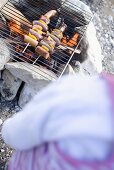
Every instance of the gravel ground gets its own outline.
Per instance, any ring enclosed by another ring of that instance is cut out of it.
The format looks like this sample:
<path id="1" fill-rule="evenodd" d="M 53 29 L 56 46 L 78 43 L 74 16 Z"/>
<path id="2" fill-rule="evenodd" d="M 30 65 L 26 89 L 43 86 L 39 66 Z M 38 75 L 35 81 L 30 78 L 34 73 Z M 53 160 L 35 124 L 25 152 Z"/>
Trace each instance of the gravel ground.
<path id="1" fill-rule="evenodd" d="M 81 0 L 84 2 L 89 5 L 94 14 L 95 14 L 93 20 L 95 26 L 97 31 L 97 36 L 101 46 L 104 58 L 103 63 L 103 69 L 108 72 L 114 73 L 114 66 L 113 68 L 114 62 L 114 0 L 93 0 Z M 12 115 L 19 111 L 19 107 L 17 105 L 16 98 L 15 100 L 11 102 L 7 102 L 0 98 L 0 119 L 0 123 L 2 123 L 1 121 L 3 121 Z M 1 137 L 0 138 L 0 170 L 4 169 L 4 165 L 5 163 L 9 158 L 12 153 L 12 150 L 5 145 Z M 0 127 L 0 132 L 1 130 L 1 125 Z"/>
<path id="2" fill-rule="evenodd" d="M 6 119 L 10 117 L 14 114 L 20 110 L 21 109 L 17 106 L 17 102 L 16 98 L 15 100 L 11 102 L 6 102 L 0 95 L 0 124 L 6 120 Z M 1 125 L 0 127 L 0 170 L 3 170 L 4 168 L 4 166 L 7 160 L 8 160 L 12 153 L 12 151 L 3 141 L 1 135 Z"/>
<path id="3" fill-rule="evenodd" d="M 81 0 L 84 2 L 89 5 L 91 9 L 94 14 L 94 16 L 93 21 L 96 28 L 97 34 L 98 39 L 100 43 L 102 49 L 102 53 L 104 57 L 103 64 L 103 69 L 108 72 L 113 73 L 114 73 L 114 0 L 93 0 L 93 3 L 92 0 Z"/>

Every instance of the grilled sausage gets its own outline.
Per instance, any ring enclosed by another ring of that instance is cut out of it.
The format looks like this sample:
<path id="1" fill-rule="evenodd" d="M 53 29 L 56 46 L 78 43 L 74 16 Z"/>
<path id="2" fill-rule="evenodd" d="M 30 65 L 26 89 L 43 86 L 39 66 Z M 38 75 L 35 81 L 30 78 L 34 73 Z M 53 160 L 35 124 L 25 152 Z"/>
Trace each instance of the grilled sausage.
<path id="1" fill-rule="evenodd" d="M 37 53 L 42 56 L 46 59 L 49 59 L 50 57 L 50 56 L 49 52 L 45 50 L 45 49 L 40 46 L 37 46 L 35 50 L 36 52 Z"/>
<path id="2" fill-rule="evenodd" d="M 57 11 L 55 10 L 51 10 L 44 15 L 48 18 L 49 18 L 49 19 L 57 14 Z"/>

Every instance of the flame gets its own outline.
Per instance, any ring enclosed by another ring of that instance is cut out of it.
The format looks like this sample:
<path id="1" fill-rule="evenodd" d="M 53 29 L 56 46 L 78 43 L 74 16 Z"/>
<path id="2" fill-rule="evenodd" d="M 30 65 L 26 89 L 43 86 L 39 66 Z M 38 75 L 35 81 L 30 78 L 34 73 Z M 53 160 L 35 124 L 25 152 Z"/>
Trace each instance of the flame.
<path id="1" fill-rule="evenodd" d="M 74 35 L 71 39 L 67 41 L 67 37 L 65 36 L 63 37 L 62 42 L 63 45 L 67 45 L 71 47 L 73 47 L 77 45 L 77 43 L 79 35 L 77 32 L 75 35 L 74 33 Z"/>
<path id="2" fill-rule="evenodd" d="M 23 28 L 22 30 L 21 25 L 14 20 L 10 21 L 9 20 L 8 26 L 10 29 L 11 33 L 14 33 L 22 35 L 24 34 Z"/>

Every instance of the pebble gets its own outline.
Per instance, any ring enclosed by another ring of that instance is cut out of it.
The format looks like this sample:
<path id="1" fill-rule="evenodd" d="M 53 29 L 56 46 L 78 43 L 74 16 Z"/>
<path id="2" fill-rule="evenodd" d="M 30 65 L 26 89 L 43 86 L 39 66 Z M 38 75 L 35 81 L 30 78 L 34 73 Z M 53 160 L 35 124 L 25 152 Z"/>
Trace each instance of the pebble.
<path id="1" fill-rule="evenodd" d="M 16 110 L 12 110 L 12 114 L 15 114 L 16 112 Z"/>
<path id="2" fill-rule="evenodd" d="M 105 23 L 107 23 L 107 20 L 105 19 L 102 21 Z"/>
<path id="3" fill-rule="evenodd" d="M 4 124 L 3 123 L 3 120 L 1 118 L 0 120 L 0 125 Z"/>
<path id="4" fill-rule="evenodd" d="M 3 149 L 0 150 L 1 152 L 5 152 L 5 150 Z"/>
<path id="5" fill-rule="evenodd" d="M 10 108 L 7 107 L 5 110 L 8 112 L 10 111 Z"/>
<path id="6" fill-rule="evenodd" d="M 15 106 L 15 111 L 18 112 L 20 111 L 20 108 L 17 106 Z"/>
<path id="7" fill-rule="evenodd" d="M 114 39 L 110 39 L 110 41 L 112 45 L 113 47 L 114 45 Z"/>
<path id="8" fill-rule="evenodd" d="M 113 18 L 110 14 L 108 18 L 110 20 L 108 21 L 113 21 Z"/>

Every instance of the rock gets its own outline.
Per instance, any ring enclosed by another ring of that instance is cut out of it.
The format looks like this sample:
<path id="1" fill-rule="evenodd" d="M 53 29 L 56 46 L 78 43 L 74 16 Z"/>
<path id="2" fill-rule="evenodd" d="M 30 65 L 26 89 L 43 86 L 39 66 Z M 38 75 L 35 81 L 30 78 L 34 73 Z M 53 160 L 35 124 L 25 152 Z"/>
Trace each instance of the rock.
<path id="1" fill-rule="evenodd" d="M 0 0 L 0 8 L 8 1 L 6 0 Z"/>
<path id="2" fill-rule="evenodd" d="M 85 73 L 87 76 L 88 73 L 84 71 L 86 70 L 83 70 L 83 69 L 80 62 L 78 61 L 76 61 L 75 65 L 72 65 L 72 66 L 69 64 L 66 69 L 63 75 L 75 75 L 75 76 L 79 75 L 83 76 Z"/>
<path id="3" fill-rule="evenodd" d="M 109 15 L 108 19 L 110 20 L 108 21 L 113 21 L 113 16 Z"/>
<path id="4" fill-rule="evenodd" d="M 83 69 L 80 62 L 78 61 L 77 60 L 74 66 L 73 65 L 73 70 L 74 70 L 76 77 L 77 75 L 84 76 L 82 75 L 87 74 Z"/>
<path id="5" fill-rule="evenodd" d="M 1 90 L 3 80 L 2 79 L 1 70 L 0 72 L 0 88 Z"/>
<path id="6" fill-rule="evenodd" d="M 0 121 L 0 127 L 3 123 L 2 119 L 1 118 Z"/>
<path id="7" fill-rule="evenodd" d="M 63 74 L 64 75 L 75 75 L 75 72 L 70 64 L 69 63 L 66 69 Z"/>
<path id="8" fill-rule="evenodd" d="M 105 34 L 105 37 L 108 38 L 110 36 L 107 34 Z"/>
<path id="9" fill-rule="evenodd" d="M 110 42 L 112 45 L 114 49 L 114 40 L 112 39 L 110 39 Z"/>
<path id="10" fill-rule="evenodd" d="M 4 66 L 16 77 L 17 77 L 28 84 L 29 85 L 34 89 L 36 90 L 40 90 L 38 89 L 41 88 L 45 86 L 49 83 L 50 83 L 50 81 L 57 79 L 56 75 L 52 72 L 48 70 L 45 68 L 34 65 L 32 65 L 28 63 L 20 62 L 22 63 L 18 62 L 14 62 L 16 63 L 10 62 L 12 63 L 8 63 Z"/>
<path id="11" fill-rule="evenodd" d="M 10 52 L 4 40 L 5 39 L 0 38 L 0 70 L 2 70 L 3 69 L 5 64 L 10 60 Z"/>
<path id="12" fill-rule="evenodd" d="M 6 100 L 10 101 L 14 99 L 22 82 L 20 79 L 14 77 L 8 70 L 4 70 L 3 74 L 2 75 L 3 81 L 1 89 L 1 94 L 5 99 Z"/>
<path id="13" fill-rule="evenodd" d="M 5 150 L 3 149 L 0 150 L 1 152 L 5 152 Z"/>
<path id="14" fill-rule="evenodd" d="M 15 108 L 14 108 L 16 112 L 16 113 L 20 111 L 20 107 L 19 106 L 15 106 Z"/>
<path id="15" fill-rule="evenodd" d="M 83 39 L 83 43 L 84 41 L 83 45 L 86 44 L 84 45 L 89 47 L 88 48 L 84 53 L 83 51 L 83 56 L 84 54 L 85 58 L 87 58 L 83 64 L 82 62 L 82 68 L 87 71 L 89 75 L 92 75 L 97 74 L 102 72 L 102 63 L 103 57 L 101 53 L 101 49 L 100 45 L 96 36 L 96 31 L 94 26 L 92 22 L 91 22 L 88 27 L 87 32 L 86 30 L 85 37 Z"/>
<path id="16" fill-rule="evenodd" d="M 26 83 L 25 84 L 20 94 L 19 101 L 18 100 L 18 104 L 22 109 L 32 98 L 33 96 L 34 98 L 35 94 L 37 94 L 37 93 L 40 89 L 39 87 L 39 90 L 36 90 L 31 87 Z"/>

